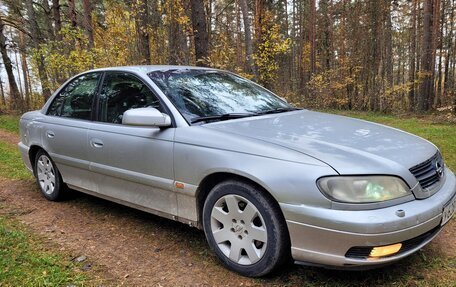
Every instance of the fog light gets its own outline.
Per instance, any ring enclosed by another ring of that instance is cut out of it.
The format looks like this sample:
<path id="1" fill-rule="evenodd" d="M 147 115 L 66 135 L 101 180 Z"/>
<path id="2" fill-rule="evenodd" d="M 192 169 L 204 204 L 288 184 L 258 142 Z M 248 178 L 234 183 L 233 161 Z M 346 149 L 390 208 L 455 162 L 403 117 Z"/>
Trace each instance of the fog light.
<path id="1" fill-rule="evenodd" d="M 382 257 L 394 254 L 398 252 L 401 249 L 402 245 L 401 243 L 396 243 L 398 244 L 388 245 L 388 246 L 374 247 L 371 251 L 369 257 Z"/>

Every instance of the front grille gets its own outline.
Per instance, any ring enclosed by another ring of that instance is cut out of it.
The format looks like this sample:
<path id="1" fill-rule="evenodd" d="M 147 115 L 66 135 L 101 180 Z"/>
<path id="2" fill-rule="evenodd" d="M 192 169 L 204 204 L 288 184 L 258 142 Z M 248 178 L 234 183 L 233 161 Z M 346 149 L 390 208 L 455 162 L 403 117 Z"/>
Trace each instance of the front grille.
<path id="1" fill-rule="evenodd" d="M 440 229 L 440 225 L 433 229 L 423 234 L 411 239 L 401 242 L 402 246 L 400 250 L 396 253 L 385 257 L 395 256 L 404 253 L 417 247 L 431 238 L 438 233 Z M 365 246 L 360 246 L 356 247 L 353 247 L 349 249 L 345 255 L 345 257 L 357 259 L 367 259 L 372 251 L 373 247 Z"/>
<path id="2" fill-rule="evenodd" d="M 440 153 L 438 151 L 434 156 L 427 160 L 409 169 L 410 171 L 416 178 L 419 182 L 422 188 L 427 188 L 432 186 L 439 181 L 443 175 L 444 163 Z"/>

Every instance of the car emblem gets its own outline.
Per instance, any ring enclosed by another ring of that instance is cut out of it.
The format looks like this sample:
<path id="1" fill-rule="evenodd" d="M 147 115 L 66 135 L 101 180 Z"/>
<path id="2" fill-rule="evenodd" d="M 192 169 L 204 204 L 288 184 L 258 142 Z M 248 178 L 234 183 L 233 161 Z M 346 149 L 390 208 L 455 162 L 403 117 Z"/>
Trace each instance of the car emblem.
<path id="1" fill-rule="evenodd" d="M 239 232 L 243 230 L 243 225 L 241 224 L 236 223 L 234 224 L 233 225 L 234 232 L 238 233 Z"/>
<path id="2" fill-rule="evenodd" d="M 444 169 L 440 161 L 436 161 L 435 164 L 436 172 L 439 178 L 442 178 L 444 173 Z"/>

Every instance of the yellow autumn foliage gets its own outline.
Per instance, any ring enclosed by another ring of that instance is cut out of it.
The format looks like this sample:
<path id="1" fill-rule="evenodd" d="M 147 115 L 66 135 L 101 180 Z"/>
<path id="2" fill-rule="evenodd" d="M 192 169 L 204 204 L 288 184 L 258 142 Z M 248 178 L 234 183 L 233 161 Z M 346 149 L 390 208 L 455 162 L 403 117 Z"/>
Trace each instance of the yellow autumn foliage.
<path id="1" fill-rule="evenodd" d="M 285 36 L 280 33 L 280 25 L 274 21 L 273 14 L 267 11 L 263 19 L 264 23 L 261 28 L 261 36 L 260 43 L 256 52 L 253 56 L 254 61 L 258 71 L 259 77 L 259 82 L 264 85 L 269 86 L 276 80 L 279 67 L 277 56 L 285 54 L 289 51 L 291 42 L 289 38 L 285 38 Z"/>

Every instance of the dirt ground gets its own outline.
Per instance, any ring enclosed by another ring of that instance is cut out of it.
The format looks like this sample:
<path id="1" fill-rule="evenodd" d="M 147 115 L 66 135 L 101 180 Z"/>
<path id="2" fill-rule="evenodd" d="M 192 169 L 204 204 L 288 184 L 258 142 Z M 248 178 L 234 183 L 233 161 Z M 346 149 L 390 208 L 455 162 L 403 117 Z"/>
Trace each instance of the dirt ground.
<path id="1" fill-rule="evenodd" d="M 418 253 L 389 267 L 370 272 L 336 271 L 290 264 L 285 266 L 275 274 L 263 279 L 246 278 L 229 271 L 219 264 L 207 245 L 202 231 L 191 227 L 74 191 L 70 199 L 62 202 L 49 202 L 42 197 L 34 181 L 30 180 L 15 181 L 0 179 L 0 214 L 8 215 L 23 222 L 34 232 L 45 238 L 55 248 L 74 258 L 82 255 L 86 256 L 91 269 L 102 270 L 103 286 L 255 286 L 259 285 L 290 286 L 350 286 L 396 285 L 417 286 L 430 286 L 439 281 L 439 276 L 443 276 L 448 280 L 456 282 L 456 237 L 456 220 L 452 220 L 434 241 Z M 450 266 L 436 268 L 433 264 L 445 264 L 449 262 Z M 11 137 L 10 142 L 18 142 Z M 424 271 L 422 267 L 431 268 Z"/>
<path id="2" fill-rule="evenodd" d="M 0 213 L 13 215 L 25 223 L 35 232 L 45 237 L 51 242 L 58 245 L 61 251 L 68 251 L 75 257 L 83 255 L 88 257 L 87 262 L 106 270 L 104 286 L 111 285 L 140 286 L 174 286 L 178 285 L 209 286 L 230 286 L 281 285 L 298 286 L 309 282 L 309 277 L 318 285 L 326 280 L 337 278 L 344 282 L 351 276 L 356 280 L 352 283 L 366 283 L 373 278 L 358 272 L 350 272 L 334 271 L 300 266 L 288 265 L 271 277 L 262 279 L 244 278 L 225 269 L 216 260 L 205 243 L 204 234 L 200 231 L 182 224 L 161 218 L 76 192 L 72 199 L 62 202 L 49 202 L 41 196 L 33 181 L 15 181 L 3 180 L 0 184 Z M 435 256 L 454 257 L 456 245 L 455 237 L 456 225 L 453 219 L 441 234 L 427 247 L 426 256 Z M 380 270 L 374 280 L 384 283 Z"/>
<path id="3" fill-rule="evenodd" d="M 5 130 L 0 130 L 0 135 L 1 141 L 6 143 L 8 144 L 15 145 L 19 142 L 19 138 L 16 134 L 4 131 Z"/>

